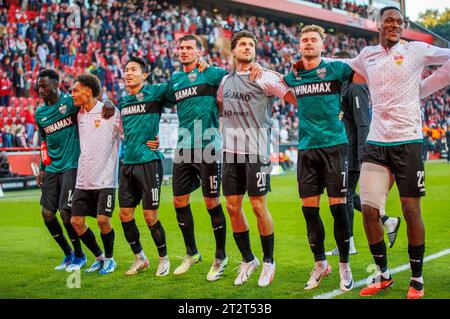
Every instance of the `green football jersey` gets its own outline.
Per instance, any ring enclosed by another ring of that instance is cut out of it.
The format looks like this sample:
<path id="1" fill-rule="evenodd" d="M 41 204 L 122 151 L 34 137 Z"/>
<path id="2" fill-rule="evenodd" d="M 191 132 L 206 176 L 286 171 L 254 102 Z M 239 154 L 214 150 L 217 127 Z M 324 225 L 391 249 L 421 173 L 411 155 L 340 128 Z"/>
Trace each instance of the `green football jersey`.
<path id="1" fill-rule="evenodd" d="M 121 113 L 122 123 L 124 135 L 124 140 L 123 144 L 124 148 L 123 164 L 140 164 L 163 158 L 163 155 L 158 151 L 151 150 L 146 144 L 147 141 L 155 139 L 159 132 L 159 126 L 163 103 L 166 92 L 167 84 L 146 84 L 140 91 L 133 95 L 127 95 L 120 100 L 118 107 Z"/>
<path id="2" fill-rule="evenodd" d="M 298 149 L 308 149 L 328 147 L 336 145 L 348 143 L 344 123 L 339 120 L 341 101 L 340 91 L 342 83 L 346 81 L 351 81 L 353 74 L 353 70 L 346 64 L 340 61 L 328 61 L 322 60 L 318 67 L 311 70 L 304 70 L 299 72 L 297 76 L 291 72 L 283 78 L 286 84 L 292 88 L 297 98 L 298 106 L 297 113 L 299 121 L 299 125 L 298 129 L 299 133 Z"/>
<path id="3" fill-rule="evenodd" d="M 218 108 L 216 99 L 217 91 L 222 79 L 228 72 L 221 68 L 210 66 L 204 72 L 199 72 L 196 68 L 188 73 L 182 71 L 174 73 L 168 84 L 168 88 L 166 96 L 167 103 L 177 105 L 177 112 L 179 121 L 178 138 L 177 148 L 184 148 L 188 149 L 195 148 L 204 148 L 210 144 L 217 150 L 221 148 L 222 140 L 219 129 L 219 125 Z"/>
<path id="4" fill-rule="evenodd" d="M 62 93 L 56 104 L 52 105 L 48 105 L 44 104 L 36 110 L 35 115 L 36 121 L 42 140 L 46 141 L 49 155 L 51 159 L 51 164 L 45 167 L 46 172 L 59 173 L 70 169 L 77 168 L 80 154 L 79 136 L 77 122 L 77 115 L 80 108 L 74 106 L 72 97 L 68 94 Z M 41 169 L 45 169 L 44 168 L 41 163 Z"/>

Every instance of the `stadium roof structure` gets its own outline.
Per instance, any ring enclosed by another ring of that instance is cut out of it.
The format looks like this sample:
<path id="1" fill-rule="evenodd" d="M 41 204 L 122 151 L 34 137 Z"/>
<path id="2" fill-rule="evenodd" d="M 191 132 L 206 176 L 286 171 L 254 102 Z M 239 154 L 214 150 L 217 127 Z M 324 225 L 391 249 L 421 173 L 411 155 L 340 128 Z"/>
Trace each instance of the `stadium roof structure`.
<path id="1" fill-rule="evenodd" d="M 275 11 L 282 15 L 294 15 L 309 21 L 317 23 L 320 21 L 324 24 L 338 28 L 350 29 L 362 33 L 373 35 L 378 33 L 377 25 L 374 19 L 367 19 L 341 12 L 324 9 L 307 3 L 307 2 L 299 0 L 230 0 L 226 2 L 234 3 L 240 7 L 251 7 L 269 10 L 273 13 Z M 406 28 L 403 33 L 402 37 L 407 40 L 417 41 L 421 41 L 448 47 L 449 43 L 445 41 L 440 37 L 424 28 L 419 31 L 410 28 Z"/>

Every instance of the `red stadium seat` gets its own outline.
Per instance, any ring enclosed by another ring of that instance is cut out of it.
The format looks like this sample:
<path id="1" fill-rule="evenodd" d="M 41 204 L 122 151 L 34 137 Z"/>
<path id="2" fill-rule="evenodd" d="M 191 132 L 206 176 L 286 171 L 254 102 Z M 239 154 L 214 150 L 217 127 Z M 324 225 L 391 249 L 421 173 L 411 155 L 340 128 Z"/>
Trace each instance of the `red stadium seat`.
<path id="1" fill-rule="evenodd" d="M 2 117 L 0 117 L 0 129 L 3 128 L 4 122 L 4 118 Z"/>
<path id="2" fill-rule="evenodd" d="M 36 100 L 34 98 L 30 97 L 28 99 L 28 105 L 36 106 Z"/>
<path id="3" fill-rule="evenodd" d="M 10 105 L 12 106 L 16 104 L 17 102 L 18 104 L 18 100 L 17 97 L 13 96 L 10 98 Z"/>
<path id="4" fill-rule="evenodd" d="M 10 105 L 11 106 L 15 107 L 19 106 L 19 99 L 16 97 L 13 98 L 15 99 L 11 98 Z"/>
<path id="5" fill-rule="evenodd" d="M 19 98 L 20 104 L 19 102 L 20 106 L 27 106 L 27 98 L 25 97 L 21 97 Z"/>
<path id="6" fill-rule="evenodd" d="M 3 118 L 6 118 L 8 115 L 8 108 L 6 107 L 2 107 L 2 111 L 1 113 Z"/>

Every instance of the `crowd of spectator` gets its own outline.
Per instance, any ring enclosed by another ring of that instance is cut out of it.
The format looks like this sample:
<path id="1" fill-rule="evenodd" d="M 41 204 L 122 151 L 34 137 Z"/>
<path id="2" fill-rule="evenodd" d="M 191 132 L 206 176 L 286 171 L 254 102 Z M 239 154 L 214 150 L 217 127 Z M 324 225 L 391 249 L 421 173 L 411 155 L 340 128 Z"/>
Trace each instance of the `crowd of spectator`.
<path id="1" fill-rule="evenodd" d="M 319 4 L 325 9 L 331 10 L 334 8 L 347 11 L 352 14 L 354 14 L 358 16 L 363 18 L 367 18 L 368 14 L 368 4 L 366 3 L 362 4 L 358 4 L 354 1 L 332 0 L 304 0 L 306 1 Z"/>
<path id="2" fill-rule="evenodd" d="M 117 103 L 126 92 L 122 74 L 123 65 L 130 55 L 137 55 L 146 59 L 150 67 L 150 82 L 157 83 L 166 82 L 174 71 L 182 68 L 176 57 L 177 38 L 186 33 L 195 33 L 202 36 L 206 50 L 206 59 L 209 63 L 232 70 L 232 62 L 229 46 L 232 33 L 244 29 L 252 31 L 257 35 L 259 42 L 257 48 L 258 61 L 262 66 L 285 74 L 289 72 L 292 62 L 300 58 L 297 48 L 298 35 L 302 25 L 291 25 L 272 21 L 265 17 L 228 14 L 200 9 L 190 6 L 158 1 L 117 0 L 88 1 L 91 5 L 78 7 L 70 6 L 68 1 L 45 1 L 29 0 L 27 11 L 22 11 L 12 0 L 9 9 L 0 9 L 0 56 L 1 66 L 0 89 L 0 109 L 7 107 L 21 116 L 11 117 L 8 109 L 9 120 L 5 122 L 0 118 L 3 134 L 3 145 L 19 145 L 24 130 L 28 145 L 34 145 L 36 137 L 32 115 L 34 111 L 26 105 L 18 105 L 18 113 L 11 105 L 12 97 L 21 101 L 39 100 L 34 86 L 38 72 L 44 68 L 53 68 L 61 74 L 61 90 L 68 91 L 72 85 L 76 75 L 88 71 L 98 76 L 103 88 L 102 98 L 108 98 Z M 274 138 L 284 143 L 294 143 L 297 139 L 298 120 L 293 106 L 276 100 L 273 113 L 274 127 Z M 325 43 L 325 55 L 329 56 L 343 49 L 355 55 L 366 46 L 376 43 L 376 39 L 359 38 L 329 30 Z M 428 126 L 441 125 L 449 118 L 450 96 L 442 92 L 422 101 L 423 119 Z M 353 2 L 333 0 L 311 0 L 343 9 L 357 7 Z"/>

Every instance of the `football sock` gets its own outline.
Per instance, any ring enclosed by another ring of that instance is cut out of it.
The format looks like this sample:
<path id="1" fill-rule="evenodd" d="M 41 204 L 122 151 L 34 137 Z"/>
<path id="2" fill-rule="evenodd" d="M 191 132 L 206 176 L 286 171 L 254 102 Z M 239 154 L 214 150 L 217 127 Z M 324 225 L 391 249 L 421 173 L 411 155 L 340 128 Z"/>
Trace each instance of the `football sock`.
<path id="1" fill-rule="evenodd" d="M 157 248 L 159 256 L 163 257 L 167 255 L 167 249 L 166 242 L 165 231 L 159 219 L 154 225 L 150 226 L 149 227 L 153 240 Z"/>
<path id="2" fill-rule="evenodd" d="M 96 257 L 98 257 L 103 254 L 103 253 L 96 241 L 95 235 L 90 228 L 86 228 L 88 229 L 81 235 L 79 237 L 81 240 L 88 248 L 94 255 Z"/>
<path id="3" fill-rule="evenodd" d="M 422 276 L 422 272 L 423 260 L 425 249 L 425 244 L 423 244 L 418 246 L 414 246 L 408 245 L 408 252 L 410 261 L 410 265 L 412 273 L 412 277 L 417 278 L 421 278 Z"/>
<path id="4" fill-rule="evenodd" d="M 81 242 L 78 235 L 73 227 L 73 226 L 70 222 L 64 224 L 66 230 L 74 248 L 75 256 L 78 257 L 83 257 L 83 253 L 82 249 Z"/>
<path id="5" fill-rule="evenodd" d="M 215 239 L 216 245 L 216 249 L 215 258 L 222 260 L 226 257 L 225 247 L 226 241 L 226 220 L 222 209 L 222 205 L 220 204 L 212 209 L 208 209 L 211 219 L 211 223 L 213 228 Z"/>
<path id="6" fill-rule="evenodd" d="M 331 205 L 330 209 L 334 219 L 334 235 L 339 251 L 339 261 L 342 263 L 348 263 L 349 259 L 350 238 L 350 234 L 349 223 L 347 212 L 347 204 L 337 204 L 335 205 Z"/>
<path id="7" fill-rule="evenodd" d="M 66 256 L 71 255 L 72 251 L 72 250 L 64 235 L 62 228 L 59 222 L 56 217 L 49 222 L 45 222 L 45 224 L 48 229 L 50 233 L 63 251 Z"/>
<path id="8" fill-rule="evenodd" d="M 134 219 L 130 220 L 132 221 L 126 222 L 122 222 L 122 225 L 126 239 L 128 242 L 132 250 L 135 255 L 140 253 L 142 251 L 142 247 L 140 241 L 140 234 Z"/>
<path id="9" fill-rule="evenodd" d="M 109 233 L 105 234 L 101 233 L 101 237 L 105 251 L 105 257 L 108 258 L 112 258 L 113 254 L 113 249 L 114 245 L 115 233 L 113 228 Z"/>
<path id="10" fill-rule="evenodd" d="M 325 236 L 325 232 L 323 224 L 320 216 L 318 207 L 310 207 L 302 206 L 303 215 L 306 221 L 308 241 L 312 252 L 313 252 L 315 261 L 322 261 L 326 260 L 325 253 L 324 242 Z"/>
<path id="11" fill-rule="evenodd" d="M 261 234 L 260 238 L 263 250 L 263 254 L 264 254 L 263 258 L 263 262 L 271 263 L 272 265 L 273 261 L 274 241 L 274 233 L 271 233 L 273 234 L 266 236 L 262 236 Z"/>
<path id="12" fill-rule="evenodd" d="M 349 233 L 350 237 L 353 237 L 353 233 L 354 217 L 354 208 L 352 204 L 350 204 L 347 202 L 346 206 L 346 210 L 348 218 L 349 226 Z"/>
<path id="13" fill-rule="evenodd" d="M 177 216 L 177 222 L 178 220 L 179 227 L 182 232 L 185 244 L 186 250 L 187 255 L 191 256 L 195 255 L 198 251 L 195 240 L 194 229 L 194 222 L 189 203 L 187 206 L 180 208 L 175 208 Z"/>
<path id="14" fill-rule="evenodd" d="M 387 264 L 387 260 L 386 245 L 384 240 L 383 240 L 378 243 L 371 245 L 369 245 L 369 247 L 375 263 L 378 267 L 381 273 L 385 273 L 388 269 Z M 384 277 L 387 279 L 387 277 L 383 276 Z"/>
<path id="15" fill-rule="evenodd" d="M 239 250 L 240 250 L 242 257 L 244 262 L 248 263 L 254 259 L 254 256 L 251 250 L 249 236 L 249 231 L 247 230 L 247 231 L 238 233 L 234 232 L 233 235 L 234 238 Z"/>

